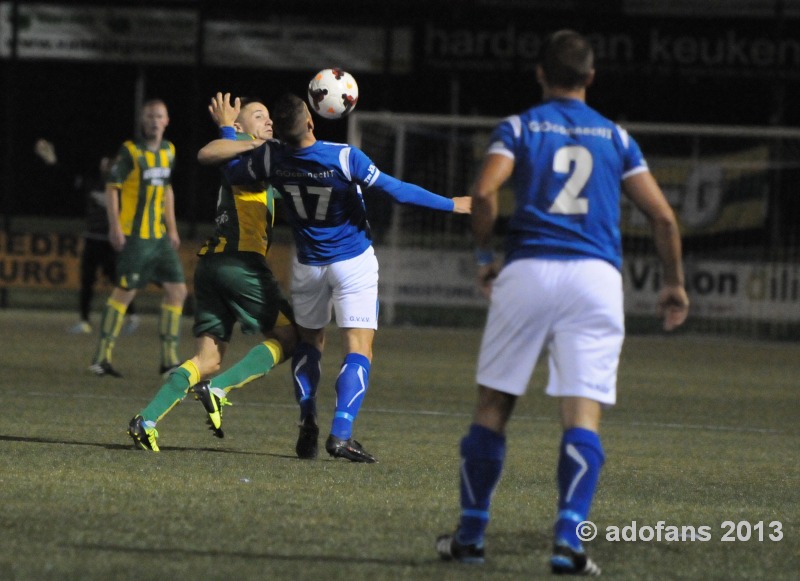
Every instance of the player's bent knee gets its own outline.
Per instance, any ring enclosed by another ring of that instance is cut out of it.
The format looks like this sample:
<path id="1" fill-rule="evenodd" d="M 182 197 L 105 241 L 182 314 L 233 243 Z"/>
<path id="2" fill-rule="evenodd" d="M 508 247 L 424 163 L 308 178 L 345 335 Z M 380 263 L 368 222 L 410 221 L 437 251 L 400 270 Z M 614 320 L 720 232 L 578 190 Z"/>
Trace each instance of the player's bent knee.
<path id="1" fill-rule="evenodd" d="M 211 375 L 215 374 L 220 371 L 221 367 L 221 362 L 218 358 L 217 360 L 200 360 L 196 362 L 196 364 L 199 373 L 202 378 L 206 378 Z"/>
<path id="2" fill-rule="evenodd" d="M 206 378 L 210 375 L 217 373 L 221 369 L 222 359 L 222 354 L 218 348 L 207 348 L 205 349 L 200 349 L 198 353 L 191 360 L 194 364 L 202 378 Z"/>
<path id="3" fill-rule="evenodd" d="M 265 337 L 269 339 L 271 338 L 279 342 L 281 347 L 283 356 L 281 361 L 285 361 L 286 359 L 291 357 L 299 341 L 299 336 L 296 328 L 290 324 L 286 326 L 274 328 L 270 333 L 265 333 Z"/>

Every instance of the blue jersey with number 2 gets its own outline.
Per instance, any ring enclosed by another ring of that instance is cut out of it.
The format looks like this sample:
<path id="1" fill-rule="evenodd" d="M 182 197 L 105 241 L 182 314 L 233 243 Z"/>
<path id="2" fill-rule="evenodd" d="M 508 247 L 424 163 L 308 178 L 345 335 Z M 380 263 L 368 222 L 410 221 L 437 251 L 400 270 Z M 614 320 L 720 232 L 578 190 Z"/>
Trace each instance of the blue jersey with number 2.
<path id="1" fill-rule="evenodd" d="M 372 244 L 362 192 L 375 188 L 385 192 L 397 201 L 444 211 L 453 211 L 453 200 L 430 192 L 422 188 L 382 173 L 362 151 L 350 145 L 319 141 L 306 148 L 294 149 L 279 141 L 271 140 L 256 149 L 241 156 L 228 165 L 225 173 L 231 184 L 241 184 L 256 181 L 267 181 L 280 192 L 295 239 L 298 261 L 303 264 L 323 265 L 341 261 L 360 255 Z"/>
<path id="2" fill-rule="evenodd" d="M 494 130 L 487 153 L 504 155 L 514 160 L 512 179 L 515 198 L 515 209 L 510 219 L 506 253 L 508 261 L 526 257 L 536 257 L 560 259 L 597 258 L 608 261 L 621 270 L 620 202 L 621 182 L 627 177 L 648 169 L 638 144 L 621 128 L 581 101 L 572 99 L 554 99 L 534 107 L 519 115 L 507 118 Z"/>

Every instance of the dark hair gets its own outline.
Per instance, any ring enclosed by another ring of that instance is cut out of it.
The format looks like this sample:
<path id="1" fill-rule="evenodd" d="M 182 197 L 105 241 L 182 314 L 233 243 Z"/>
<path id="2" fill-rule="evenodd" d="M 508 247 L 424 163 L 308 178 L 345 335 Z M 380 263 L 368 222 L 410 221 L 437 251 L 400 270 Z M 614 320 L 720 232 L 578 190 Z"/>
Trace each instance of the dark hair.
<path id="1" fill-rule="evenodd" d="M 588 83 L 594 66 L 594 56 L 592 47 L 587 38 L 572 30 L 564 29 L 552 33 L 546 40 L 542 47 L 540 62 L 547 83 L 553 86 L 569 89 L 585 87 Z"/>
<path id="2" fill-rule="evenodd" d="M 160 98 L 152 98 L 145 100 L 142 104 L 142 110 L 157 105 L 162 105 L 166 108 L 168 108 L 164 100 Z"/>
<path id="3" fill-rule="evenodd" d="M 288 93 L 281 96 L 275 103 L 272 108 L 272 113 L 273 127 L 276 135 L 280 139 L 291 145 L 297 145 L 305 134 L 306 126 L 307 111 L 303 100 L 294 94 Z"/>

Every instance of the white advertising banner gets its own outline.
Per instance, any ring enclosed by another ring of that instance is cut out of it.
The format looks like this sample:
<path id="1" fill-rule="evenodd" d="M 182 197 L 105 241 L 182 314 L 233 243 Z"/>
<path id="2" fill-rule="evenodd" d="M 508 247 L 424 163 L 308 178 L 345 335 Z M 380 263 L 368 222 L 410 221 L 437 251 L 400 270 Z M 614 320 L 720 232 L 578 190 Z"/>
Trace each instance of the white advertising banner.
<path id="1" fill-rule="evenodd" d="M 410 305 L 469 306 L 486 306 L 489 302 L 481 296 L 477 289 L 475 276 L 476 270 L 473 254 L 469 252 L 428 250 L 406 248 L 398 249 L 383 246 L 374 248 L 380 265 L 379 282 L 379 294 L 381 301 Z"/>
<path id="2" fill-rule="evenodd" d="M 687 289 L 691 301 L 690 316 L 699 318 L 794 322 L 800 321 L 800 265 L 787 263 L 769 263 L 721 261 L 690 261 L 685 264 Z M 625 310 L 627 314 L 654 315 L 657 295 L 661 285 L 661 275 L 657 262 L 643 259 L 631 259 L 624 261 L 623 276 L 625 292 Z"/>
<path id="3" fill-rule="evenodd" d="M 691 261 L 686 263 L 687 290 L 690 296 L 692 317 L 712 319 L 736 319 L 789 322 L 800 322 L 800 264 L 720 261 Z M 479 307 L 489 305 L 478 292 L 475 280 L 476 269 L 472 252 L 400 249 L 379 246 L 376 250 L 380 266 L 380 299 L 388 303 L 410 305 Z M 661 274 L 657 260 L 632 258 L 624 260 L 623 277 L 626 314 L 655 316 L 657 296 L 661 285 Z"/>
<path id="4" fill-rule="evenodd" d="M 204 64 L 215 66 L 294 70 L 308 69 L 312 71 L 328 67 L 340 67 L 351 72 L 383 72 L 386 47 L 386 31 L 384 27 L 323 25 L 315 24 L 282 24 L 210 21 L 205 26 Z M 391 50 L 392 73 L 405 73 L 410 71 L 412 63 L 412 31 L 407 28 L 392 29 Z"/>
<path id="5" fill-rule="evenodd" d="M 56 59 L 193 65 L 196 60 L 198 16 L 194 10 L 51 5 L 42 3 L 18 5 L 17 56 L 21 59 Z M 327 67 L 341 67 L 353 72 L 383 72 L 387 56 L 393 73 L 408 73 L 412 65 L 412 29 L 400 27 L 391 29 L 391 40 L 388 44 L 386 27 L 254 22 L 207 21 L 204 26 L 204 63 L 213 66 L 292 70 L 316 70 Z M 12 53 L 12 3 L 0 1 L 0 57 L 9 58 Z"/>
<path id="6" fill-rule="evenodd" d="M 18 9 L 17 54 L 20 59 L 54 59 L 177 64 L 192 64 L 195 60 L 197 18 L 194 11 L 186 10 L 143 9 L 82 6 L 66 6 L 42 4 L 19 4 Z M 0 7 L 0 56 L 7 59 L 11 54 L 12 29 L 11 24 L 12 4 L 4 1 Z"/>

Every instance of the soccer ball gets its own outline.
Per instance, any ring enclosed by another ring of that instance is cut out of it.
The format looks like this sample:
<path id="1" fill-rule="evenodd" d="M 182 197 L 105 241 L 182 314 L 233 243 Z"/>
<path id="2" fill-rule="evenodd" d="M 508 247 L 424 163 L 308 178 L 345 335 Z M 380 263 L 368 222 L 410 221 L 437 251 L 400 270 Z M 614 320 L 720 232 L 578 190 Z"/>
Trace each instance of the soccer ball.
<path id="1" fill-rule="evenodd" d="M 352 75 L 338 68 L 320 70 L 311 80 L 308 87 L 308 101 L 313 111 L 322 117 L 329 119 L 339 119 L 349 114 L 356 106 L 359 94 L 357 83 Z"/>

